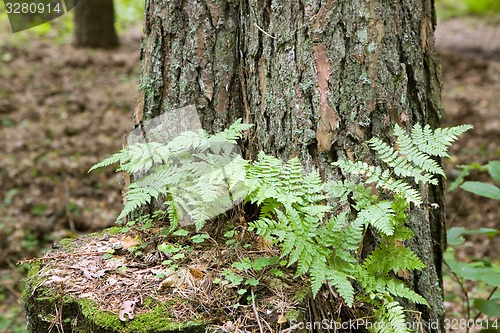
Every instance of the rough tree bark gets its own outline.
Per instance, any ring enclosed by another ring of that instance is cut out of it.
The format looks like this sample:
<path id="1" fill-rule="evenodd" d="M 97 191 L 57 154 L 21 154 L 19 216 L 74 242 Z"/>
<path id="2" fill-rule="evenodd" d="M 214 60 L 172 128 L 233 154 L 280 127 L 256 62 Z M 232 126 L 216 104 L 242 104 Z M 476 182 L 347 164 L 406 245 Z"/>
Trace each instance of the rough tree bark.
<path id="1" fill-rule="evenodd" d="M 119 41 L 114 26 L 115 22 L 113 0 L 79 0 L 74 10 L 74 45 L 77 47 L 104 48 L 113 48 L 119 45 Z"/>
<path id="2" fill-rule="evenodd" d="M 191 104 L 196 105 L 204 128 L 212 132 L 219 131 L 239 117 L 256 125 L 244 144 L 244 157 L 253 158 L 261 150 L 284 159 L 299 156 L 307 169 L 317 168 L 325 179 L 340 177 L 339 171 L 330 166 L 330 162 L 346 156 L 359 160 L 370 160 L 372 156 L 365 141 L 373 136 L 388 138 L 395 122 L 408 129 L 415 123 L 429 123 L 435 127 L 441 120 L 439 65 L 434 46 L 435 13 L 433 0 L 329 0 L 289 1 L 225 0 L 159 1 L 147 0 L 142 55 L 141 92 L 135 114 L 136 124 L 176 108 Z M 445 246 L 445 232 L 443 210 L 443 190 L 441 186 L 422 188 L 426 202 L 421 208 L 411 208 L 411 227 L 415 233 L 411 246 L 427 266 L 425 270 L 412 276 L 410 282 L 413 288 L 427 299 L 431 308 L 417 307 L 425 322 L 439 323 L 438 328 L 430 328 L 429 332 L 442 332 L 443 305 L 442 301 L 441 254 Z M 431 209 L 429 203 L 437 203 L 440 208 Z"/>

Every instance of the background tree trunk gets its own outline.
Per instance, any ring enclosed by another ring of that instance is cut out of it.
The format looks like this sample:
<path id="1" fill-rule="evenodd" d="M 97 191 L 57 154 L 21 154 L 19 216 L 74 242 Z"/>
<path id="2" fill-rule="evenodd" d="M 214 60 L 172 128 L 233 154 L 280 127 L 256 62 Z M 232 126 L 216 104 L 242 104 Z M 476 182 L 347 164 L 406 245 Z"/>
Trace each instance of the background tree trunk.
<path id="1" fill-rule="evenodd" d="M 142 65 L 141 92 L 135 114 L 136 124 L 173 109 L 191 104 L 196 105 L 204 128 L 212 132 L 220 131 L 238 117 L 256 125 L 244 143 L 244 157 L 253 158 L 261 150 L 284 159 L 299 156 L 307 169 L 317 168 L 325 179 L 343 177 L 330 163 L 341 157 L 370 161 L 373 157 L 365 141 L 373 136 L 390 139 L 391 128 L 397 123 L 408 130 L 415 123 L 429 123 L 435 127 L 441 120 L 439 65 L 434 47 L 435 14 L 432 0 L 370 1 L 359 0 L 299 1 L 216 0 L 164 1 L 146 0 L 145 28 L 141 55 Z M 441 268 L 441 254 L 445 244 L 443 190 L 441 186 L 422 188 L 426 204 L 411 209 L 411 227 L 416 234 L 410 245 L 428 267 L 413 276 L 409 280 L 413 288 L 427 299 L 431 308 L 417 307 L 425 322 L 440 323 L 432 332 L 441 332 L 443 314 Z M 438 203 L 439 209 L 429 209 L 429 203 Z"/>
<path id="2" fill-rule="evenodd" d="M 74 43 L 76 47 L 105 48 L 113 48 L 119 45 L 118 38 L 114 26 L 114 13 L 113 0 L 79 0 L 77 5 L 74 10 Z"/>

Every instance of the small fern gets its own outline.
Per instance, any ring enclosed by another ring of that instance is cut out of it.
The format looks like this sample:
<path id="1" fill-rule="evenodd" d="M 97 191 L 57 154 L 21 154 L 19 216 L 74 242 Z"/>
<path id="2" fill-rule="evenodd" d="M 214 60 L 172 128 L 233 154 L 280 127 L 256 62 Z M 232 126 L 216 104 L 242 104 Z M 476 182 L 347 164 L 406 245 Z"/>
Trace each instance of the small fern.
<path id="1" fill-rule="evenodd" d="M 202 130 L 184 132 L 166 144 L 157 142 L 132 144 L 92 167 L 89 171 L 119 163 L 118 171 L 124 171 L 133 175 L 135 179 L 126 192 L 124 207 L 117 220 L 124 219 L 139 208 L 160 198 L 165 199 L 164 203 L 173 226 L 179 223 L 189 224 L 194 223 L 199 230 L 208 219 L 215 217 L 233 206 L 235 202 L 243 200 L 246 194 L 242 185 L 245 177 L 245 167 L 247 162 L 238 155 L 235 149 L 236 140 L 241 138 L 243 132 L 249 129 L 252 125 L 244 124 L 239 119 L 231 127 L 224 131 L 211 136 Z"/>
<path id="2" fill-rule="evenodd" d="M 168 144 L 154 143 L 139 143 L 126 147 L 116 154 L 93 166 L 91 170 L 116 163 L 120 164 L 118 169 L 134 174 L 135 179 L 127 191 L 125 205 L 119 217 L 120 220 L 155 199 L 163 203 L 172 228 L 184 223 L 194 223 L 199 230 L 207 221 L 243 200 L 260 206 L 259 218 L 248 223 L 248 228 L 270 241 L 281 249 L 281 258 L 290 267 L 296 267 L 295 276 L 309 276 L 313 295 L 317 294 L 324 284 L 335 289 L 348 306 L 353 306 L 357 300 L 373 305 L 375 319 L 388 325 L 384 328 L 373 332 L 406 332 L 404 309 L 395 299 L 402 298 L 425 306 L 428 302 L 395 276 L 402 272 L 424 269 L 425 265 L 412 250 L 403 243 L 414 235 L 406 225 L 410 203 L 420 205 L 423 199 L 413 184 L 437 184 L 439 176 L 444 176 L 444 172 L 434 157 L 448 156 L 447 149 L 457 136 L 470 129 L 469 125 L 433 130 L 428 126 L 415 125 L 409 135 L 399 125 L 394 128 L 394 147 L 377 138 L 368 141 L 376 156 L 386 167 L 369 165 L 368 163 L 339 160 L 333 164 L 346 174 L 363 176 L 361 180 L 332 180 L 324 183 L 316 170 L 305 174 L 299 159 L 293 158 L 285 162 L 261 152 L 255 162 L 244 161 L 234 149 L 236 141 L 251 127 L 240 120 L 224 131 L 211 136 L 203 131 L 182 133 Z M 363 258 L 361 248 L 368 228 L 375 234 L 377 243 L 373 251 Z M 375 194 L 370 184 L 377 189 Z"/>
<path id="3" fill-rule="evenodd" d="M 375 319 L 374 324 L 369 326 L 371 332 L 376 333 L 411 333 L 406 324 L 406 320 L 403 307 L 399 303 L 395 301 L 385 301 L 382 306 L 375 311 L 374 318 Z"/>

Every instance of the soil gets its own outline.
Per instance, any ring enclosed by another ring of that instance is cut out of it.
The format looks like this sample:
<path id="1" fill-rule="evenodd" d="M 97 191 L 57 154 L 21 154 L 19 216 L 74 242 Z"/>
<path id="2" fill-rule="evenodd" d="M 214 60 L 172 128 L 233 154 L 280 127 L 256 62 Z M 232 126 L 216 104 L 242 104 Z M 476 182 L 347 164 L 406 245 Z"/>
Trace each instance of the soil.
<path id="1" fill-rule="evenodd" d="M 24 271 L 14 264 L 20 259 L 35 256 L 62 238 L 71 237 L 112 226 L 121 207 L 121 177 L 110 169 L 87 174 L 87 170 L 95 163 L 121 148 L 124 136 L 132 128 L 131 116 L 135 101 L 139 71 L 139 32 L 135 30 L 121 36 L 121 47 L 111 51 L 76 49 L 68 43 L 55 43 L 44 38 L 31 38 L 27 44 L 0 38 L 0 154 L 0 297 L 0 315 L 12 316 L 13 307 L 18 309 Z M 474 162 L 483 163 L 500 157 L 500 25 L 491 25 L 470 18 L 439 22 L 436 41 L 443 67 L 443 103 L 447 116 L 444 125 L 473 124 L 475 129 L 462 137 L 453 150 L 453 157 L 444 162 L 451 181 L 457 173 L 457 165 Z M 458 190 L 449 194 L 447 198 L 448 227 L 464 226 L 468 228 L 488 227 L 500 228 L 497 202 Z M 475 236 L 459 254 L 462 258 L 469 256 L 499 258 L 498 240 Z M 473 173 L 470 179 L 488 180 L 484 175 Z M 460 311 L 449 304 L 449 311 Z"/>

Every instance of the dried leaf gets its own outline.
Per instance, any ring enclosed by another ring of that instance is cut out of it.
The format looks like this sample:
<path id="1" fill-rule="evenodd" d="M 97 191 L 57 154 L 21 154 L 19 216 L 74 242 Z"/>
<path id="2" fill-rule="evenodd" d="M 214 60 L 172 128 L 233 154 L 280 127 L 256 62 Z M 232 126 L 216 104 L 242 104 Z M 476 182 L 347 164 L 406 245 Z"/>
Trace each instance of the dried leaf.
<path id="1" fill-rule="evenodd" d="M 93 278 L 92 274 L 87 270 L 86 269 L 82 269 L 83 273 L 83 274 L 87 279 L 92 280 Z"/>
<path id="2" fill-rule="evenodd" d="M 198 278 L 199 279 L 203 278 L 205 274 L 199 269 L 195 268 L 189 268 L 191 274 L 194 278 Z"/>
<path id="3" fill-rule="evenodd" d="M 126 250 L 127 249 L 134 246 L 137 246 L 138 244 L 139 243 L 137 239 L 130 236 L 125 236 L 120 242 L 123 248 L 124 249 Z"/>
<path id="4" fill-rule="evenodd" d="M 128 316 L 128 320 L 134 319 L 134 312 L 135 306 L 137 302 L 136 300 L 130 300 L 128 301 L 124 301 L 121 306 L 120 308 L 119 315 L 119 319 L 122 321 L 128 321 L 125 317 L 126 314 Z"/>

